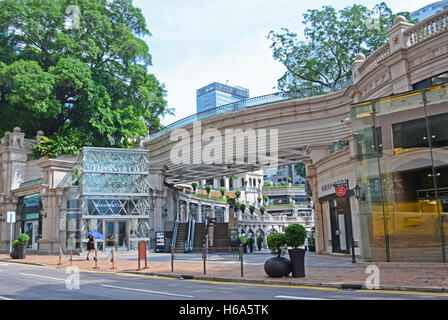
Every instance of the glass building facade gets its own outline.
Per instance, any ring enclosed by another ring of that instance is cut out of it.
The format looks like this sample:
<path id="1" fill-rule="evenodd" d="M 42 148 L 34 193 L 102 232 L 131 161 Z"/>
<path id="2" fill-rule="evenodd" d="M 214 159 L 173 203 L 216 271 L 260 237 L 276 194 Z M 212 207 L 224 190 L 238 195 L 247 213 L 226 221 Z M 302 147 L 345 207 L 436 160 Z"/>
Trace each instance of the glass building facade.
<path id="1" fill-rule="evenodd" d="M 197 90 L 197 113 L 199 113 L 211 109 L 213 109 L 219 106 L 247 99 L 249 98 L 249 90 L 241 87 L 233 87 L 219 83 L 215 82 L 202 88 Z"/>
<path id="2" fill-rule="evenodd" d="M 357 104 L 351 107 L 352 129 L 354 137 L 357 181 L 363 199 L 360 203 L 360 212 L 364 257 L 377 261 L 430 262 L 446 262 L 448 231 L 448 85 L 445 84 Z"/>
<path id="3" fill-rule="evenodd" d="M 67 247 L 77 248 L 82 251 L 86 249 L 87 238 L 90 231 L 96 231 L 104 235 L 104 240 L 97 240 L 99 248 L 105 250 L 114 248 L 118 250 L 136 250 L 140 241 L 150 241 L 149 234 L 150 228 L 149 224 L 151 199 L 149 177 L 149 152 L 145 150 L 131 150 L 100 148 L 86 148 L 82 152 L 80 162 L 76 170 L 78 177 L 77 186 L 69 188 L 67 208 Z"/>

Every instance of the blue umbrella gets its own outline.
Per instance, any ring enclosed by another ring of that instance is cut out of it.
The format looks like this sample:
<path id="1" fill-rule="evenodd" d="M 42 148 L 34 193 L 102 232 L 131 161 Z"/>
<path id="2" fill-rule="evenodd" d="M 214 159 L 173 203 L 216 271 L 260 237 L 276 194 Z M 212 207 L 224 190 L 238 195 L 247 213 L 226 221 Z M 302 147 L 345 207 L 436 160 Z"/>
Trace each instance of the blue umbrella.
<path id="1" fill-rule="evenodd" d="M 100 233 L 96 231 L 91 231 L 87 233 L 89 234 L 87 235 L 91 235 L 95 238 L 100 238 L 98 239 L 104 240 L 104 236 Z"/>

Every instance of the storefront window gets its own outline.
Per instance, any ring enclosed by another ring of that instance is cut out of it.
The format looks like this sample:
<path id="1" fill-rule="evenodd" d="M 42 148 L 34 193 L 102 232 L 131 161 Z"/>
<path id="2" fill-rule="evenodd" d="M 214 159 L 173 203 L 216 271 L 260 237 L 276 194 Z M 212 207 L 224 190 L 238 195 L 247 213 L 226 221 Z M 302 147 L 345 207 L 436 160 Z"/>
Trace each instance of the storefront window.
<path id="1" fill-rule="evenodd" d="M 448 172 L 447 128 L 448 118 L 446 111 L 448 104 L 447 90 L 445 86 L 438 87 L 385 98 L 352 107 L 353 131 L 356 143 L 357 177 L 359 186 L 366 191 L 366 201 L 360 204 L 361 214 L 361 224 L 365 223 L 369 236 L 364 242 L 369 245 L 369 254 L 374 261 L 388 260 L 393 261 L 431 261 L 438 262 L 445 261 L 445 243 L 447 226 L 444 210 L 447 198 L 443 188 L 448 188 L 447 180 Z"/>

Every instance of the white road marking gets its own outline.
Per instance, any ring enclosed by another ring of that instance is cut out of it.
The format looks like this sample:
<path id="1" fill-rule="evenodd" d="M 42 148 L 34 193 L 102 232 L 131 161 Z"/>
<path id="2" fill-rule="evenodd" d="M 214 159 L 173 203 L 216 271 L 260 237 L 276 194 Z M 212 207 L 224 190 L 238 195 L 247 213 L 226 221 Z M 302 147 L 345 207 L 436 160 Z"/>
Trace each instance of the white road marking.
<path id="1" fill-rule="evenodd" d="M 24 273 L 19 273 L 22 275 L 30 276 L 40 278 L 54 280 L 66 282 L 68 281 L 65 279 L 56 278 L 45 276 L 32 274 Z"/>
<path id="2" fill-rule="evenodd" d="M 319 298 L 307 297 L 302 297 L 292 296 L 288 296 L 278 295 L 280 296 L 276 296 L 273 298 L 286 299 L 303 300 L 334 300 L 332 299 Z"/>
<path id="3" fill-rule="evenodd" d="M 172 293 L 164 292 L 153 291 L 140 289 L 130 288 L 121 287 L 108 285 L 101 285 L 104 287 L 119 289 L 133 291 L 143 292 L 148 293 L 165 295 L 181 297 L 189 298 L 193 298 L 193 296 L 187 295 L 176 294 Z"/>

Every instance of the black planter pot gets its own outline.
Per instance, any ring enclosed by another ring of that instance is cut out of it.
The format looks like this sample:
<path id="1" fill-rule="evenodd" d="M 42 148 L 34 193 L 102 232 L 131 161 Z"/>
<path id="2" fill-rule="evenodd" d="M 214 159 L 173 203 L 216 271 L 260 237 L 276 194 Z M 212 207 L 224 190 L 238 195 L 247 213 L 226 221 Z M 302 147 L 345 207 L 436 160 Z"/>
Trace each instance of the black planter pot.
<path id="1" fill-rule="evenodd" d="M 253 243 L 250 243 L 249 246 L 250 253 L 253 253 L 253 247 L 254 249 Z"/>
<path id="2" fill-rule="evenodd" d="M 260 252 L 262 249 L 262 243 L 260 242 L 257 243 L 258 249 Z"/>
<path id="3" fill-rule="evenodd" d="M 289 255 L 291 260 L 292 276 L 293 277 L 305 277 L 305 250 L 303 249 L 288 249 Z"/>
<path id="4" fill-rule="evenodd" d="M 11 258 L 14 259 L 18 259 L 18 251 L 14 249 L 13 249 L 10 254 Z"/>
<path id="5" fill-rule="evenodd" d="M 291 272 L 291 263 L 289 259 L 281 257 L 275 257 L 266 261 L 264 265 L 264 269 L 266 273 L 268 276 L 276 278 L 281 277 L 287 277 Z"/>

